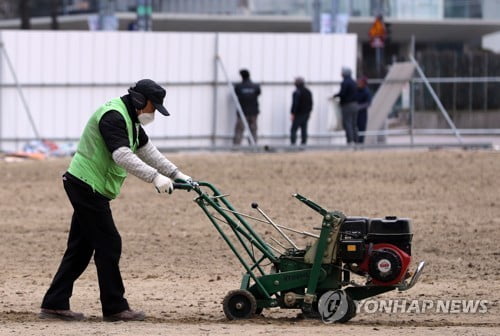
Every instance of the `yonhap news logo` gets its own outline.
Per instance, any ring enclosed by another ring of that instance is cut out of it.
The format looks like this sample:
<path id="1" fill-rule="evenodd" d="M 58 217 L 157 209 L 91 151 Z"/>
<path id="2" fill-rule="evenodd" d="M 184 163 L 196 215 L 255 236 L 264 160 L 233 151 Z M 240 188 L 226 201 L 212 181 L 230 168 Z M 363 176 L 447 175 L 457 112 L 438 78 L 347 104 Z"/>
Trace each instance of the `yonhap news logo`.
<path id="1" fill-rule="evenodd" d="M 488 312 L 489 300 L 453 299 L 420 300 L 396 299 L 370 299 L 358 301 L 353 301 L 344 290 L 328 291 L 321 296 L 318 302 L 318 310 L 324 323 L 342 322 L 348 315 L 365 314 L 385 313 L 392 314 L 484 314 Z"/>
<path id="2" fill-rule="evenodd" d="M 488 300 L 444 299 L 430 300 L 382 299 L 380 300 L 364 300 L 355 302 L 356 304 L 356 313 L 363 313 L 371 314 L 376 313 L 396 313 L 419 314 L 429 313 L 442 314 L 483 314 L 488 312 Z"/>

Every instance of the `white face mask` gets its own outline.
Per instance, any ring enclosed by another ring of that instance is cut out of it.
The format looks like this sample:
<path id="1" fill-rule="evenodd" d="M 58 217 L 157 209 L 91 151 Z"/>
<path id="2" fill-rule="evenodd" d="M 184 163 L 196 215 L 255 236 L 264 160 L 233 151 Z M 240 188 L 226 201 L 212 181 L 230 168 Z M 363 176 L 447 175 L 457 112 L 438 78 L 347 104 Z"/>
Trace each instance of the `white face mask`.
<path id="1" fill-rule="evenodd" d="M 153 122 L 154 120 L 155 114 L 154 112 L 152 113 L 143 113 L 139 115 L 138 116 L 139 122 L 144 126 L 149 124 Z"/>

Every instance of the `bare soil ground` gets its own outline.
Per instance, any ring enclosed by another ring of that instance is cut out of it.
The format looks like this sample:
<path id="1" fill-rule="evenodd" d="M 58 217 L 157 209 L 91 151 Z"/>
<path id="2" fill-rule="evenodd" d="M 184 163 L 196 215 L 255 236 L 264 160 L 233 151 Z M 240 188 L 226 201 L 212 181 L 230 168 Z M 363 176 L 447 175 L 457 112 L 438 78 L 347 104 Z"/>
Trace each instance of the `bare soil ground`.
<path id="1" fill-rule="evenodd" d="M 115 220 L 123 238 L 122 272 L 130 305 L 149 314 L 147 320 L 139 323 L 106 323 L 101 321 L 99 294 L 95 268 L 92 263 L 76 283 L 71 304 L 73 310 L 84 312 L 88 317 L 85 321 L 76 323 L 41 320 L 37 317 L 40 303 L 64 252 L 72 209 L 65 195 L 60 178 L 70 159 L 52 159 L 40 162 L 0 163 L 0 335 L 230 335 L 234 334 L 343 335 L 500 335 L 500 153 L 492 151 L 452 151 L 313 152 L 252 154 L 232 153 L 180 153 L 166 155 L 185 172 L 200 180 L 211 182 L 230 197 L 232 203 L 238 210 L 258 216 L 249 206 L 254 200 L 278 223 L 309 232 L 321 223 L 321 217 L 289 195 L 298 192 L 329 209 L 338 209 L 350 216 L 382 217 L 388 215 L 413 218 L 413 268 L 419 259 L 429 262 L 419 284 L 407 292 L 390 292 L 379 297 L 398 299 L 488 300 L 488 311 L 482 314 L 450 313 L 360 313 L 347 324 L 328 325 L 316 320 L 302 319 L 299 311 L 279 309 L 265 310 L 262 316 L 247 321 L 228 321 L 223 314 L 221 302 L 228 291 L 239 287 L 243 269 L 207 218 L 193 201 L 195 193 L 178 190 L 171 195 L 157 194 L 152 187 L 133 177 L 128 178 L 119 198 L 111 203 Z M 264 224 L 255 223 L 255 228 L 262 233 L 271 230 Z M 293 236 L 301 244 L 306 242 L 302 237 Z"/>

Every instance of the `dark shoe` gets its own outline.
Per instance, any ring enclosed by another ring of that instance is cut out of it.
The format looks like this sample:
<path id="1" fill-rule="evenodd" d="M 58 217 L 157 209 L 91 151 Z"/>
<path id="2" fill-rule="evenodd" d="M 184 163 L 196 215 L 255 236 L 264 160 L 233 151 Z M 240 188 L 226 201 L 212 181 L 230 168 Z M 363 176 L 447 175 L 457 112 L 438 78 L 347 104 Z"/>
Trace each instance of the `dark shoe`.
<path id="1" fill-rule="evenodd" d="M 80 321 L 84 319 L 84 314 L 71 311 L 72 310 L 60 310 L 46 309 L 42 308 L 40 314 L 39 313 L 39 318 L 44 319 L 57 319 L 67 321 Z"/>
<path id="2" fill-rule="evenodd" d="M 141 311 L 136 311 L 128 309 L 119 313 L 103 317 L 103 320 L 107 322 L 124 321 L 143 321 L 145 318 L 145 313 Z"/>

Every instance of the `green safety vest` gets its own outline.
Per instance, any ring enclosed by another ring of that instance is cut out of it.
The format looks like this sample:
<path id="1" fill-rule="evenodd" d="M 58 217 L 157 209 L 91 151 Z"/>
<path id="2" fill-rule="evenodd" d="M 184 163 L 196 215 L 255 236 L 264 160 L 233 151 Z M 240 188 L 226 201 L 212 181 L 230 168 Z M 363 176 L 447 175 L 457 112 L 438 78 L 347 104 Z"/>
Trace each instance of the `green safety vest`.
<path id="1" fill-rule="evenodd" d="M 111 199 L 116 198 L 120 192 L 121 187 L 127 175 L 126 169 L 116 164 L 112 158 L 112 153 L 110 153 L 99 130 L 99 121 L 105 113 L 111 110 L 115 110 L 119 112 L 125 120 L 128 134 L 130 149 L 135 153 L 138 143 L 138 124 L 134 124 L 131 119 L 126 106 L 120 98 L 116 98 L 107 102 L 99 108 L 90 118 L 84 130 L 75 154 L 68 169 L 69 173 L 91 186 L 93 190 Z M 136 139 L 133 139 L 133 127 L 136 127 Z"/>

